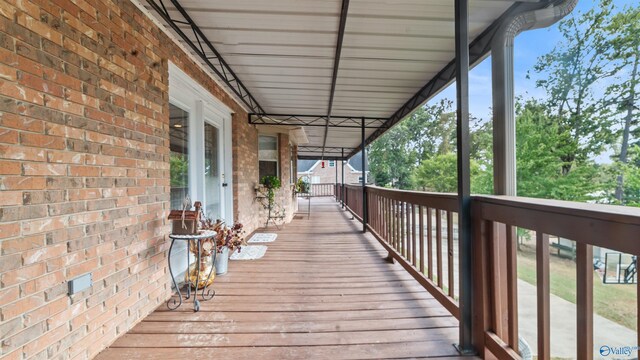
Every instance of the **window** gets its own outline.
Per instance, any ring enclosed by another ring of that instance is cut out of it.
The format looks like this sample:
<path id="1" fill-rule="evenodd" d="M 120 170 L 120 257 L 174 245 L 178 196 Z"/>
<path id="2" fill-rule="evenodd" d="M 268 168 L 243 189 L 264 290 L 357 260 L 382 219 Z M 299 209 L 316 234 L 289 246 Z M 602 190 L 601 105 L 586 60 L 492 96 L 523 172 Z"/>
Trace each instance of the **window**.
<path id="1" fill-rule="evenodd" d="M 334 160 L 330 160 L 329 163 L 329 167 L 335 167 L 335 162 Z"/>
<path id="2" fill-rule="evenodd" d="M 181 209 L 184 198 L 189 194 L 189 160 L 188 143 L 189 131 L 188 127 L 189 113 L 170 103 L 170 129 L 169 133 L 170 137 L 170 195 L 171 209 Z"/>
<path id="3" fill-rule="evenodd" d="M 278 151 L 278 140 L 276 136 L 259 135 L 259 147 L 258 151 L 259 161 L 259 179 L 265 176 L 278 176 L 279 165 L 278 160 L 279 156 Z"/>

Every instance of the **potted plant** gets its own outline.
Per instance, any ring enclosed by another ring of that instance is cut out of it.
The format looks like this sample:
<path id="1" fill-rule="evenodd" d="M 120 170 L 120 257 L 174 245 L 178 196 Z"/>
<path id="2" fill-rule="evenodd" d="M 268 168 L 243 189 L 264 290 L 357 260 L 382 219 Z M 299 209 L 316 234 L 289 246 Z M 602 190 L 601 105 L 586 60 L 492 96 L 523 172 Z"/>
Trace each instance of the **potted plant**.
<path id="1" fill-rule="evenodd" d="M 246 245 L 245 238 L 245 232 L 241 223 L 236 223 L 231 227 L 226 226 L 225 223 L 220 220 L 214 222 L 210 219 L 206 219 L 203 223 L 202 228 L 205 229 L 214 230 L 216 234 L 212 241 L 214 241 L 217 254 L 215 263 L 216 273 L 217 275 L 224 274 L 228 271 L 228 260 L 231 253 L 237 250 L 241 252 L 241 246 Z"/>
<path id="2" fill-rule="evenodd" d="M 304 177 L 299 177 L 296 183 L 296 187 L 295 188 L 297 193 L 309 193 L 310 188 L 310 184 L 309 183 Z"/>

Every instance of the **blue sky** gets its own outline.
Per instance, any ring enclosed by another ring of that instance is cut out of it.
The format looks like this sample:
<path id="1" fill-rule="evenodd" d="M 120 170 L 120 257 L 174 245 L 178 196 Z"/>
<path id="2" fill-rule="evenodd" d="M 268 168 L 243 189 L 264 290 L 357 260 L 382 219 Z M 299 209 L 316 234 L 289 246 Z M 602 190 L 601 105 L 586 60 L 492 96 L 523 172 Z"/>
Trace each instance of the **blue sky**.
<path id="1" fill-rule="evenodd" d="M 532 71 L 532 79 L 526 79 L 527 72 L 532 69 L 538 57 L 550 51 L 562 39 L 556 24 L 548 28 L 526 31 L 516 37 L 514 53 L 514 69 L 515 95 L 527 98 L 544 98 L 544 91 L 535 87 L 536 74 Z M 487 58 L 470 71 L 470 87 L 469 91 L 470 101 L 470 114 L 488 121 L 491 113 L 491 59 Z M 598 1 L 588 0 L 579 0 L 577 7 L 569 16 L 574 16 L 580 12 L 585 12 L 597 5 Z M 455 100 L 455 85 L 454 83 L 431 100 L 429 103 L 432 104 L 444 98 Z M 638 0 L 614 0 L 614 4 L 618 9 L 627 5 L 636 4 Z"/>

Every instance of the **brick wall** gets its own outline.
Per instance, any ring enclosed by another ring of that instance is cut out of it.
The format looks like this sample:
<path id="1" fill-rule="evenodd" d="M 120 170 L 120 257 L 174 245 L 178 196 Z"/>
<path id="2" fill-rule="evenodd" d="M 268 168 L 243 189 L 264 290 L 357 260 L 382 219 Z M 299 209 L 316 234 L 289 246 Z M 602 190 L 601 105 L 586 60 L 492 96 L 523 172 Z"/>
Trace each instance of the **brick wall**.
<path id="1" fill-rule="evenodd" d="M 315 177 L 319 177 L 319 183 L 336 183 L 336 167 L 329 167 L 329 161 L 325 161 L 325 168 L 321 168 L 321 164 L 317 164 L 310 176 Z M 345 171 L 345 175 L 344 180 L 345 184 L 355 184 L 359 183 L 359 179 L 362 175 L 362 173 L 358 171 L 354 171 L 351 167 L 346 164 L 344 167 Z M 338 183 L 342 183 L 342 167 L 340 161 L 336 161 L 337 170 L 338 174 Z M 302 176 L 306 174 L 299 173 L 298 176 Z"/>
<path id="2" fill-rule="evenodd" d="M 168 298 L 170 289 L 166 263 L 169 227 L 166 220 L 169 205 L 168 114 L 168 61 L 172 61 L 233 110 L 234 202 L 237 219 L 247 222 L 247 229 L 252 231 L 259 222 L 253 219 L 260 208 L 255 204 L 253 187 L 257 181 L 257 130 L 247 124 L 247 114 L 141 12 L 127 0 L 2 0 L 0 6 L 0 355 L 8 359 L 91 358 Z M 67 297 L 67 281 L 86 272 L 93 272 L 94 286 L 83 292 Z"/>

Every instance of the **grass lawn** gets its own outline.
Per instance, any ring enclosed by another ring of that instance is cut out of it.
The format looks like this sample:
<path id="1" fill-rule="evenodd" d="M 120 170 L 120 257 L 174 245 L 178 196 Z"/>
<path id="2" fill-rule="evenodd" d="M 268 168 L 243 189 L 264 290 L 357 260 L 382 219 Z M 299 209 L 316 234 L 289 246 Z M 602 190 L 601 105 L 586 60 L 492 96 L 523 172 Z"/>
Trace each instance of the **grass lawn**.
<path id="1" fill-rule="evenodd" d="M 636 320 L 637 316 L 636 301 L 636 285 L 622 285 L 604 284 L 594 271 L 594 312 L 597 314 L 633 330 L 637 331 Z M 551 293 L 573 303 L 576 303 L 576 275 L 575 262 L 552 255 L 550 259 L 550 283 Z M 518 277 L 531 284 L 536 285 L 536 265 L 534 248 L 526 242 L 518 253 Z"/>

